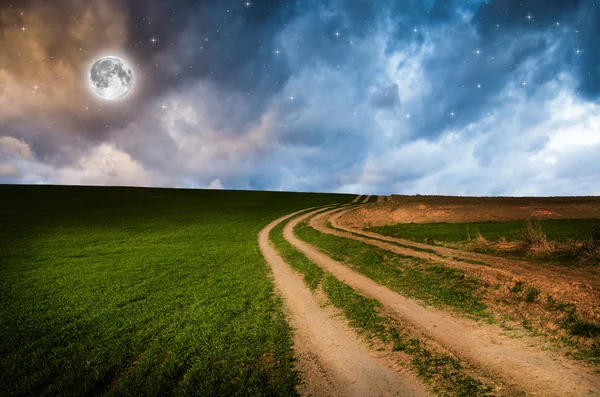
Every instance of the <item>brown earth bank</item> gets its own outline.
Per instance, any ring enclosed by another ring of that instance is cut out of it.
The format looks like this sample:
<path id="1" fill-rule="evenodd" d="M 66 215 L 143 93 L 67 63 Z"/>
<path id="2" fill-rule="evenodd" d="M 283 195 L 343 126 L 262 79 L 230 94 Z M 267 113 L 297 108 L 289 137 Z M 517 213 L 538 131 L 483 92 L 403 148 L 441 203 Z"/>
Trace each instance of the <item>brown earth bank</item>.
<path id="1" fill-rule="evenodd" d="M 314 262 L 366 296 L 377 299 L 389 313 L 400 320 L 408 321 L 445 347 L 490 376 L 502 379 L 509 395 L 522 389 L 528 395 L 568 396 L 597 395 L 600 391 L 600 379 L 590 373 L 591 369 L 573 361 L 566 359 L 557 353 L 541 349 L 537 339 L 525 336 L 515 339 L 503 334 L 500 327 L 462 318 L 432 307 L 425 308 L 415 302 L 400 295 L 354 271 L 349 267 L 333 260 L 310 245 L 296 238 L 292 231 L 294 226 L 315 213 L 299 216 L 284 228 L 284 237 Z M 311 225 L 321 232 L 327 232 L 319 220 L 329 214 L 325 213 L 311 220 Z"/>
<path id="2" fill-rule="evenodd" d="M 288 318 L 294 330 L 294 348 L 297 360 L 297 367 L 301 372 L 303 381 L 298 390 L 302 396 L 357 396 L 431 396 L 429 390 L 410 373 L 395 370 L 381 361 L 359 339 L 354 331 L 343 321 L 332 307 L 321 307 L 315 299 L 299 274 L 294 271 L 279 255 L 269 242 L 269 234 L 272 228 L 296 213 L 279 218 L 268 225 L 259 233 L 259 245 L 262 253 L 272 270 L 276 287 L 283 299 Z"/>
<path id="3" fill-rule="evenodd" d="M 529 219 L 556 219 L 597 218 L 600 213 L 600 197 L 500 198 L 423 196 L 393 196 L 396 201 L 370 204 L 332 213 L 327 219 L 335 229 L 327 232 L 335 234 L 345 233 L 344 237 L 357 239 L 397 253 L 418 257 L 460 269 L 493 287 L 482 290 L 482 297 L 488 306 L 540 333 L 550 336 L 565 346 L 579 346 L 570 353 L 578 354 L 577 348 L 589 349 L 593 344 L 597 350 L 598 340 L 587 337 L 574 336 L 572 328 L 586 321 L 600 326 L 600 266 L 564 266 L 542 261 L 531 262 L 470 251 L 458 244 L 454 247 L 432 245 L 379 234 L 361 229 L 373 225 L 405 223 L 493 221 L 503 221 Z M 533 288 L 536 295 L 527 300 L 527 292 Z M 327 225 L 323 222 L 320 226 L 323 232 Z M 389 243 L 402 245 L 390 246 Z"/>
<path id="4" fill-rule="evenodd" d="M 391 201 L 379 201 L 359 208 L 355 211 L 346 214 L 341 221 L 346 225 L 359 228 L 389 225 L 400 223 L 421 223 L 444 222 L 452 223 L 546 219 L 600 219 L 600 197 L 596 196 L 582 197 L 469 197 L 447 196 L 415 196 L 391 195 Z"/>

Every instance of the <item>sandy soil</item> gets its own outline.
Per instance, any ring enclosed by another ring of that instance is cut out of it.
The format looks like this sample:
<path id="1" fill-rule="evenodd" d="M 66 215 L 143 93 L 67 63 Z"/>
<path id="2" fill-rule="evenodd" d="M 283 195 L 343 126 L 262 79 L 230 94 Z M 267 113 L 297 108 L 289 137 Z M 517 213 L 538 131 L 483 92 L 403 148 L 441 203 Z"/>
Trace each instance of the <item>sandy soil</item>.
<path id="1" fill-rule="evenodd" d="M 522 281 L 537 288 L 545 294 L 550 294 L 555 298 L 567 303 L 573 303 L 577 306 L 578 310 L 586 319 L 600 322 L 600 269 L 592 267 L 572 267 L 543 265 L 461 250 L 431 245 L 393 237 L 385 236 L 372 232 L 364 231 L 354 225 L 354 220 L 365 215 L 358 215 L 367 211 L 367 206 L 379 211 L 373 204 L 362 206 L 340 211 L 332 215 L 329 220 L 334 227 L 354 234 L 344 234 L 343 237 L 354 238 L 359 235 L 369 239 L 361 241 L 401 254 L 409 255 L 431 260 L 468 271 L 481 279 L 494 283 L 493 277 L 510 282 Z M 551 204 L 553 199 L 556 205 L 564 207 L 562 214 L 568 214 L 568 217 L 586 217 L 581 208 L 586 208 L 587 218 L 594 214 L 594 206 L 600 206 L 600 200 L 574 198 L 569 201 L 562 202 L 557 198 L 550 198 L 546 204 Z M 416 251 L 371 240 L 373 238 L 402 244 L 408 246 L 435 251 L 438 255 L 478 261 L 488 264 L 489 267 L 461 262 L 423 252 Z M 571 208 L 573 201 L 578 202 L 577 213 Z M 513 212 L 507 211 L 506 216 L 512 216 L 519 211 Z M 558 209 L 554 209 L 555 213 L 559 213 Z"/>
<path id="2" fill-rule="evenodd" d="M 565 315 L 561 312 L 547 312 L 542 301 L 536 305 L 528 305 L 521 301 L 507 306 L 497 303 L 516 298 L 509 290 L 517 281 L 524 282 L 527 287 L 536 287 L 540 292 L 540 296 L 545 297 L 550 294 L 555 300 L 576 305 L 579 317 L 585 320 L 600 323 L 600 269 L 587 267 L 579 268 L 569 268 L 561 266 L 543 266 L 526 262 L 454 249 L 429 245 L 364 231 L 343 225 L 340 221 L 347 209 L 329 211 L 327 217 L 332 226 L 342 230 L 329 229 L 320 215 L 313 220 L 314 226 L 327 233 L 358 240 L 395 253 L 422 258 L 462 270 L 491 285 L 501 284 L 501 288 L 488 290 L 483 296 L 485 303 L 507 315 L 520 317 L 524 316 L 531 321 L 537 319 L 542 330 L 556 336 L 570 336 L 559 326 Z M 411 247 L 430 249 L 438 255 L 386 243 L 386 241 L 398 243 Z M 450 258 L 460 258 L 482 262 L 488 265 L 473 264 L 455 260 Z M 592 341 L 579 341 L 586 344 Z"/>
<path id="3" fill-rule="evenodd" d="M 600 378 L 589 374 L 589 370 L 578 363 L 573 362 L 556 353 L 540 350 L 539 339 L 528 337 L 514 339 L 501 334 L 501 329 L 495 326 L 475 322 L 432 308 L 425 308 L 410 300 L 378 284 L 323 254 L 311 246 L 294 237 L 292 230 L 294 225 L 312 214 L 308 213 L 295 219 L 287 225 L 284 231 L 284 237 L 317 264 L 365 295 L 379 300 L 384 308 L 399 319 L 408 321 L 455 354 L 490 376 L 503 380 L 509 394 L 517 393 L 521 390 L 527 393 L 548 396 L 578 396 L 600 394 Z M 318 230 L 325 232 L 322 227 L 313 222 Z"/>
<path id="4" fill-rule="evenodd" d="M 386 200 L 386 196 L 378 196 L 377 202 L 379 203 L 381 202 L 385 202 Z"/>
<path id="5" fill-rule="evenodd" d="M 346 215 L 342 222 L 347 225 L 360 228 L 410 222 L 420 223 L 439 222 L 459 223 L 464 222 L 499 221 L 537 219 L 584 219 L 595 218 L 600 219 L 600 197 L 551 197 L 547 198 L 507 197 L 463 197 L 441 196 L 407 196 L 391 195 L 391 201 L 372 203 Z"/>
<path id="6" fill-rule="evenodd" d="M 294 333 L 294 347 L 298 360 L 297 365 L 303 376 L 304 381 L 299 391 L 301 395 L 326 396 L 424 396 L 431 395 L 422 384 L 417 381 L 415 377 L 408 373 L 399 374 L 376 359 L 344 321 L 333 317 L 334 313 L 331 308 L 320 307 L 298 273 L 294 272 L 283 260 L 269 243 L 269 232 L 275 225 L 296 214 L 292 214 L 273 221 L 259 233 L 259 246 L 267 262 L 271 266 L 277 288 L 283 298 Z"/>

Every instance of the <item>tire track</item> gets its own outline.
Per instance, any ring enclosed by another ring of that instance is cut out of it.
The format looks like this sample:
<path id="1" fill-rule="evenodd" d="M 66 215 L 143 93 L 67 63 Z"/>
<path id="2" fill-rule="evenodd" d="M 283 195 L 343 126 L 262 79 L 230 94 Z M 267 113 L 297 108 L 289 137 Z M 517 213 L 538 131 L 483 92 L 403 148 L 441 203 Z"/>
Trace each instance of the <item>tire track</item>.
<path id="1" fill-rule="evenodd" d="M 457 317 L 438 309 L 430 308 L 425 309 L 414 301 L 410 300 L 362 275 L 325 255 L 312 246 L 298 239 L 293 233 L 293 227 L 303 220 L 313 215 L 315 211 L 300 216 L 288 223 L 284 229 L 284 238 L 314 262 L 366 296 L 379 300 L 385 309 L 398 319 L 408 321 L 458 356 L 463 358 L 484 373 L 503 380 L 510 393 L 517 393 L 521 390 L 527 393 L 549 396 L 567 396 L 600 395 L 600 379 L 589 374 L 582 366 L 555 353 L 543 351 L 535 347 L 537 343 L 535 338 L 528 337 L 516 339 L 501 335 L 497 327 Z"/>
<path id="2" fill-rule="evenodd" d="M 538 266 L 522 261 L 466 251 L 450 248 L 436 246 L 399 238 L 391 237 L 346 226 L 340 222 L 341 216 L 354 209 L 337 209 L 328 213 L 328 220 L 335 229 L 319 230 L 323 232 L 338 235 L 342 237 L 351 238 L 398 253 L 436 261 L 458 268 L 467 269 L 477 272 L 493 272 L 504 277 L 514 278 L 514 276 L 532 278 L 556 285 L 566 283 L 565 276 L 570 280 L 586 285 L 590 285 L 595 291 L 600 290 L 600 285 L 597 278 L 589 278 L 570 271 L 566 268 L 553 267 L 553 273 L 547 273 L 541 274 Z M 454 257 L 466 260 L 472 260 L 482 262 L 492 266 L 484 268 L 480 265 L 457 261 L 442 257 Z M 436 252 L 433 254 L 392 245 L 381 245 L 385 242 L 377 240 L 400 244 L 418 249 L 426 249 Z M 503 269 L 510 269 L 509 272 Z M 337 233 L 345 233 L 342 235 Z"/>
<path id="3" fill-rule="evenodd" d="M 314 396 L 427 396 L 431 394 L 410 374 L 399 374 L 376 359 L 360 341 L 354 331 L 343 322 L 333 317 L 335 313 L 332 308 L 320 308 L 300 275 L 292 270 L 279 255 L 269 242 L 269 232 L 279 223 L 303 211 L 281 217 L 270 223 L 259 232 L 258 242 L 262 253 L 272 270 L 276 286 L 283 298 L 294 332 L 294 347 L 298 361 L 298 366 L 304 377 L 304 382 L 298 389 L 304 395 L 309 393 Z"/>

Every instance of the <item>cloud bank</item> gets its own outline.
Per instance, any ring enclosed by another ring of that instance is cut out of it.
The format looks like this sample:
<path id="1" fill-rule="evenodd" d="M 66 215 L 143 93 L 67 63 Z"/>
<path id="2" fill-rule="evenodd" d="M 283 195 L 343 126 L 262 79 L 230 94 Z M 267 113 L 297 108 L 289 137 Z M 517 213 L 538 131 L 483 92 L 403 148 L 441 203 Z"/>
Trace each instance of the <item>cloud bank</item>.
<path id="1" fill-rule="evenodd" d="M 600 50 L 600 11 L 593 1 L 564 2 L 499 0 L 479 1 L 456 0 L 353 2 L 337 0 L 265 1 L 247 5 L 236 1 L 159 1 L 74 0 L 0 2 L 0 183 L 49 183 L 344 192 L 378 194 L 399 193 L 481 195 L 600 195 Z M 97 100 L 85 85 L 87 69 L 98 56 L 110 54 L 122 56 L 134 65 L 134 87 L 125 99 L 114 103 Z"/>

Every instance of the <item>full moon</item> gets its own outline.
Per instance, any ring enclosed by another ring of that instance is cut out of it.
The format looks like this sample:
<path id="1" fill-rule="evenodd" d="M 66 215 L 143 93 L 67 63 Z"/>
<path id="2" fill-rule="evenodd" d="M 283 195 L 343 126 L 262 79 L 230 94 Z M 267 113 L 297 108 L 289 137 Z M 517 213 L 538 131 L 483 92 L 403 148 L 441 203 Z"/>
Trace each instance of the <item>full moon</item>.
<path id="1" fill-rule="evenodd" d="M 90 85 L 93 91 L 100 97 L 107 100 L 113 100 L 121 98 L 125 96 L 131 88 L 133 79 L 131 69 L 121 58 L 109 56 L 101 58 L 94 63 L 90 69 L 89 80 Z"/>

